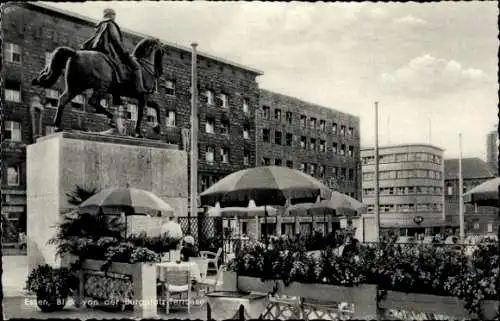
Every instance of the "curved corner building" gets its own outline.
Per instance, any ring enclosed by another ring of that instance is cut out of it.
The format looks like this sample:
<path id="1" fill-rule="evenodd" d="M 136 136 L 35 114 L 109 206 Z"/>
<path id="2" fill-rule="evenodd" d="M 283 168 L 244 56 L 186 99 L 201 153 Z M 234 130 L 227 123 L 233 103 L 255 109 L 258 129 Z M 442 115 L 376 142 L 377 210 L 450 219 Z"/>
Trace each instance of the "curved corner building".
<path id="1" fill-rule="evenodd" d="M 444 199 L 444 174 L 443 149 L 431 145 L 419 144 L 402 145 L 379 147 L 379 186 L 380 224 L 382 229 L 393 229 L 398 235 L 410 236 L 423 233 L 427 235 L 433 235 L 441 230 L 445 226 Z M 368 204 L 368 213 L 374 213 L 375 195 L 375 167 L 374 148 L 361 149 L 363 203 Z"/>

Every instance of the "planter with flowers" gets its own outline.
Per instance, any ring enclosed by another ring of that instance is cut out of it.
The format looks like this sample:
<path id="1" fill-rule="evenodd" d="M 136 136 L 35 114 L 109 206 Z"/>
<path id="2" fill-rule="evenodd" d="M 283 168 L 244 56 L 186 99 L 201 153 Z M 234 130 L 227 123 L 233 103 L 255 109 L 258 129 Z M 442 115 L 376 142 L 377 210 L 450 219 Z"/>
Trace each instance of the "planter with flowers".
<path id="1" fill-rule="evenodd" d="M 471 258 L 467 257 L 461 247 L 454 246 L 382 244 L 376 245 L 361 245 L 351 254 L 344 256 L 338 256 L 330 249 L 314 253 L 305 251 L 293 244 L 279 248 L 265 249 L 258 244 L 243 249 L 228 268 L 237 275 L 237 288 L 242 291 L 271 292 L 279 295 L 298 296 L 307 301 L 351 302 L 355 304 L 355 318 L 373 318 L 378 315 L 387 316 L 387 312 L 404 310 L 435 314 L 441 313 L 453 317 L 492 319 L 497 318 L 498 294 L 498 244 L 483 244 L 478 247 Z"/>
<path id="2" fill-rule="evenodd" d="M 73 273 L 67 268 L 54 268 L 48 265 L 40 265 L 30 273 L 26 281 L 26 289 L 28 292 L 36 294 L 36 299 L 38 307 L 44 312 L 52 312 L 62 310 L 66 304 L 68 296 L 74 292 L 77 288 L 77 279 Z"/>

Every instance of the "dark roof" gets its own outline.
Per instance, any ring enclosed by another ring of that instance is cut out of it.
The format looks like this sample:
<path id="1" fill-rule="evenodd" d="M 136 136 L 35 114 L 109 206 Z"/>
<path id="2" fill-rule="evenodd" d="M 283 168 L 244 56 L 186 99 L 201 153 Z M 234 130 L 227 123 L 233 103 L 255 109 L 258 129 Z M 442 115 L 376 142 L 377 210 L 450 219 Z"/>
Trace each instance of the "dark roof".
<path id="1" fill-rule="evenodd" d="M 488 178 L 492 178 L 496 177 L 495 173 L 487 163 L 479 158 L 462 158 L 462 171 L 463 179 Z M 445 180 L 454 179 L 458 179 L 458 170 L 459 166 L 458 159 L 445 159 L 444 164 Z"/>

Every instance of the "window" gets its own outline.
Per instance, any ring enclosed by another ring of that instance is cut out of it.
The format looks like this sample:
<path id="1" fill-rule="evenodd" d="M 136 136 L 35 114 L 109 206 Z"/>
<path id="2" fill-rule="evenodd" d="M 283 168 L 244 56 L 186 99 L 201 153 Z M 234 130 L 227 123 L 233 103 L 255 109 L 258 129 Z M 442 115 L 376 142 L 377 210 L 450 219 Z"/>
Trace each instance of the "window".
<path id="1" fill-rule="evenodd" d="M 55 133 L 55 127 L 53 126 L 45 126 L 45 135 L 50 135 Z"/>
<path id="2" fill-rule="evenodd" d="M 270 107 L 266 106 L 263 106 L 262 109 L 262 117 L 265 119 L 269 120 L 270 118 Z"/>
<path id="3" fill-rule="evenodd" d="M 249 165 L 250 153 L 248 150 L 244 150 L 243 160 L 243 164 L 245 165 Z"/>
<path id="4" fill-rule="evenodd" d="M 248 98 L 244 98 L 243 101 L 243 112 L 245 113 L 249 113 L 249 100 Z"/>
<path id="5" fill-rule="evenodd" d="M 342 179 L 346 179 L 346 168 L 342 167 L 341 166 L 340 177 Z"/>
<path id="6" fill-rule="evenodd" d="M 175 127 L 176 125 L 176 115 L 175 111 L 168 111 L 167 114 L 166 121 L 166 125 L 169 127 Z"/>
<path id="7" fill-rule="evenodd" d="M 293 161 L 288 160 L 287 162 L 286 160 L 286 167 L 293 169 Z"/>
<path id="8" fill-rule="evenodd" d="M 338 152 L 338 145 L 337 143 L 333 143 L 332 146 L 332 152 L 333 154 L 337 154 Z"/>
<path id="9" fill-rule="evenodd" d="M 270 140 L 270 130 L 268 129 L 263 129 L 262 132 L 263 140 L 264 142 L 268 142 L 269 144 Z"/>
<path id="10" fill-rule="evenodd" d="M 337 177 L 338 173 L 338 167 L 333 167 L 332 170 L 332 175 L 333 177 Z"/>
<path id="11" fill-rule="evenodd" d="M 243 138 L 245 139 L 249 139 L 249 127 L 248 125 L 244 125 L 243 130 Z"/>
<path id="12" fill-rule="evenodd" d="M 325 152 L 326 148 L 326 144 L 325 140 L 320 140 L 319 149 L 320 152 Z"/>
<path id="13" fill-rule="evenodd" d="M 316 122 L 317 122 L 316 118 L 310 118 L 310 127 L 314 129 L 316 129 Z"/>
<path id="14" fill-rule="evenodd" d="M 350 181 L 354 180 L 354 170 L 351 168 L 349 168 L 348 173 L 348 180 L 352 180 Z"/>
<path id="15" fill-rule="evenodd" d="M 147 121 L 148 123 L 155 124 L 157 123 L 157 114 L 156 109 L 149 107 L 147 107 L 147 117 L 146 115 Z"/>
<path id="16" fill-rule="evenodd" d="M 268 158 L 263 158 L 262 160 L 262 164 L 265 166 L 270 166 L 270 159 Z"/>
<path id="17" fill-rule="evenodd" d="M 451 196 L 452 194 L 453 196 L 453 187 L 450 185 L 448 185 L 447 188 L 447 195 Z"/>
<path id="18" fill-rule="evenodd" d="M 21 47 L 15 44 L 11 43 L 6 43 L 5 46 L 5 60 L 9 62 L 18 63 L 22 62 L 21 61 Z"/>
<path id="19" fill-rule="evenodd" d="M 131 120 L 136 120 L 137 118 L 137 106 L 133 104 L 127 104 L 125 107 L 125 111 L 124 115 L 126 119 Z"/>
<path id="20" fill-rule="evenodd" d="M 332 131 L 335 135 L 337 132 L 337 124 L 336 123 L 332 123 Z"/>
<path id="21" fill-rule="evenodd" d="M 165 90 L 165 94 L 169 96 L 175 96 L 175 84 L 173 80 L 165 80 L 164 85 Z"/>
<path id="22" fill-rule="evenodd" d="M 22 140 L 21 127 L 21 123 L 16 121 L 5 121 L 5 125 L 4 138 L 7 140 L 20 142 Z"/>
<path id="23" fill-rule="evenodd" d="M 318 172 L 318 174 L 320 178 L 324 178 L 325 174 L 325 166 L 323 165 L 319 165 Z"/>
<path id="24" fill-rule="evenodd" d="M 205 132 L 213 134 L 214 133 L 215 121 L 213 118 L 208 118 L 206 119 L 205 128 Z"/>
<path id="25" fill-rule="evenodd" d="M 307 125 L 307 117 L 305 115 L 301 115 L 300 118 L 300 120 L 302 127 L 306 127 Z"/>
<path id="26" fill-rule="evenodd" d="M 51 54 L 52 56 L 51 52 L 45 52 L 45 65 L 49 65 L 51 58 Z"/>
<path id="27" fill-rule="evenodd" d="M 282 133 L 279 131 L 275 131 L 275 144 L 280 145 L 281 145 L 282 141 Z"/>
<path id="28" fill-rule="evenodd" d="M 346 152 L 346 147 L 343 143 L 341 146 L 340 153 L 341 156 L 345 156 Z"/>
<path id="29" fill-rule="evenodd" d="M 223 93 L 222 92 L 219 96 L 219 98 L 221 102 L 221 107 L 226 108 L 228 108 L 229 107 L 228 102 L 228 95 Z"/>
<path id="30" fill-rule="evenodd" d="M 281 121 L 281 111 L 280 109 L 276 109 L 275 108 L 274 113 L 275 120 L 280 121 Z"/>
<path id="31" fill-rule="evenodd" d="M 293 115 L 292 112 L 286 112 L 286 121 L 288 124 L 292 124 L 293 119 Z"/>
<path id="32" fill-rule="evenodd" d="M 301 149 L 306 149 L 306 144 L 307 138 L 305 136 L 301 136 L 300 145 Z"/>
<path id="33" fill-rule="evenodd" d="M 292 146 L 293 142 L 293 134 L 289 133 L 287 133 L 286 136 L 286 146 Z"/>
<path id="34" fill-rule="evenodd" d="M 209 180 L 207 176 L 203 175 L 200 178 L 200 186 L 201 184 L 200 188 L 202 192 L 203 191 L 209 188 L 210 187 L 209 182 Z"/>
<path id="35" fill-rule="evenodd" d="M 230 128 L 229 121 L 225 120 L 221 120 L 221 134 L 225 135 L 229 135 L 230 133 Z"/>
<path id="36" fill-rule="evenodd" d="M 312 138 L 311 137 L 310 144 L 310 150 L 315 151 L 316 149 L 316 139 Z"/>
<path id="37" fill-rule="evenodd" d="M 85 100 L 83 95 L 76 95 L 71 101 L 72 108 L 75 110 L 84 111 L 85 104 Z M 134 104 L 133 106 L 135 107 L 135 118 L 133 119 L 134 121 L 137 120 L 137 108 Z M 130 119 L 132 118 L 127 118 Z"/>
<path id="38" fill-rule="evenodd" d="M 479 222 L 475 222 L 474 224 L 474 228 L 475 230 L 479 230 L 480 229 L 480 225 Z"/>
<path id="39" fill-rule="evenodd" d="M 6 101 L 17 102 L 21 102 L 21 84 L 18 82 L 8 81 L 8 79 L 5 83 L 5 99 Z"/>
<path id="40" fill-rule="evenodd" d="M 50 89 L 45 89 L 46 105 L 50 105 L 52 107 L 57 107 L 57 105 L 59 98 L 59 92 L 58 90 Z"/>
<path id="41" fill-rule="evenodd" d="M 214 161 L 214 147 L 210 146 L 208 146 L 205 154 L 205 158 L 206 162 L 211 163 L 215 162 Z"/>
<path id="42" fill-rule="evenodd" d="M 354 155 L 354 148 L 353 146 L 349 146 L 348 149 L 348 155 L 349 157 L 353 157 Z"/>
<path id="43" fill-rule="evenodd" d="M 325 120 L 320 120 L 320 130 L 324 132 L 326 129 L 326 124 Z"/>
<path id="44" fill-rule="evenodd" d="M 206 90 L 205 95 L 207 99 L 207 104 L 210 105 L 214 105 L 214 95 L 213 91 L 209 90 Z"/>
<path id="45" fill-rule="evenodd" d="M 340 130 L 340 135 L 341 135 L 345 136 L 346 132 L 346 127 L 345 125 L 341 125 Z"/>
<path id="46" fill-rule="evenodd" d="M 300 171 L 304 172 L 306 171 L 307 163 L 301 163 L 300 166 Z"/>
<path id="47" fill-rule="evenodd" d="M 275 159 L 275 163 L 274 161 L 275 166 L 282 166 L 282 160 L 280 159 Z"/>
<path id="48" fill-rule="evenodd" d="M 316 164 L 310 164 L 309 167 L 309 173 L 312 177 L 313 176 L 316 174 Z"/>
<path id="49" fill-rule="evenodd" d="M 487 231 L 488 233 L 492 233 L 493 231 L 493 225 L 492 223 L 488 223 L 487 226 Z"/>
<path id="50" fill-rule="evenodd" d="M 229 149 L 227 148 L 221 148 L 220 151 L 221 159 L 222 163 L 229 163 Z"/>
<path id="51" fill-rule="evenodd" d="M 352 127 L 348 127 L 348 136 L 353 136 L 354 134 L 354 128 Z"/>
<path id="52" fill-rule="evenodd" d="M 7 184 L 10 186 L 16 186 L 20 185 L 20 179 L 19 170 L 19 166 L 8 166 L 7 169 Z"/>

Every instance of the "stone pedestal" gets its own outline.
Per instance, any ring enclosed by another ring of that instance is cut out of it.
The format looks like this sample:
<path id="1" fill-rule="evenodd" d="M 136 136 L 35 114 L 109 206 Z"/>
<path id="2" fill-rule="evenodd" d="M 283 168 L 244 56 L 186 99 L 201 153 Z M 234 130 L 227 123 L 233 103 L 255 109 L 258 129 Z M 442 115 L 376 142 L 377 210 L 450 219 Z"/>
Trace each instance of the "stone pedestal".
<path id="1" fill-rule="evenodd" d="M 27 146 L 27 236 L 29 264 L 29 272 L 38 265 L 46 263 L 55 266 L 61 265 L 60 258 L 55 257 L 55 247 L 47 245 L 47 241 L 54 236 L 56 224 L 61 220 L 61 214 L 71 208 L 66 195 L 74 190 L 76 185 L 102 188 L 127 186 L 149 190 L 157 195 L 173 207 L 177 216 L 187 216 L 188 183 L 187 176 L 187 154 L 176 146 L 149 140 L 76 132 L 63 132 L 41 138 L 34 144 Z"/>

